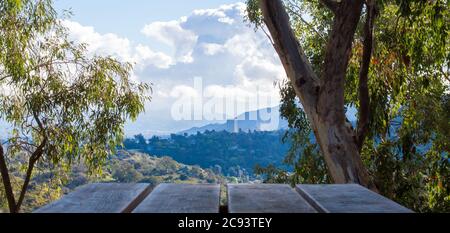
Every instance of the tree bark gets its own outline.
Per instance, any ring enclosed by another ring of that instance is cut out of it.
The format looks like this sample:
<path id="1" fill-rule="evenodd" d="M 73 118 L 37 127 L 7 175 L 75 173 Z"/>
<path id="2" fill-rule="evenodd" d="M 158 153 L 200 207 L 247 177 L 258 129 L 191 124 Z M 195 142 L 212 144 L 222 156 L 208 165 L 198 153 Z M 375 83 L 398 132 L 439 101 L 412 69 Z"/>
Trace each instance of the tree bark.
<path id="1" fill-rule="evenodd" d="M 362 162 L 356 142 L 356 135 L 352 128 L 346 121 L 344 105 L 344 82 L 355 32 L 360 17 L 363 4 L 363 0 L 344 1 L 340 3 L 329 1 L 322 1 L 326 6 L 331 7 L 335 15 L 332 31 L 327 45 L 323 73 L 323 77 L 319 80 L 314 72 L 299 43 L 290 25 L 289 18 L 283 4 L 280 0 L 260 0 L 260 5 L 263 15 L 263 19 L 271 34 L 274 46 L 286 71 L 287 75 L 294 87 L 310 122 L 327 164 L 330 175 L 335 183 L 357 183 L 370 188 L 374 188 L 367 172 Z"/>
<path id="2" fill-rule="evenodd" d="M 43 135 L 43 139 L 31 156 L 28 163 L 28 167 L 25 176 L 24 182 L 22 186 L 19 198 L 16 202 L 7 166 L 3 148 L 0 143 L 0 171 L 8 202 L 10 213 L 17 213 L 19 212 L 29 185 L 35 165 L 44 153 L 44 149 L 47 145 L 48 139 L 43 125 L 36 112 L 34 112 L 33 116 L 41 131 Z"/>
<path id="3" fill-rule="evenodd" d="M 2 145 L 0 145 L 0 171 L 2 178 L 2 182 L 4 187 L 9 209 L 11 213 L 15 212 L 16 206 L 16 204 L 9 174 L 8 168 L 6 162 L 4 151 Z"/>
<path id="4" fill-rule="evenodd" d="M 369 91 L 368 86 L 368 75 L 370 66 L 370 62 L 372 57 L 373 39 L 373 34 L 374 22 L 376 15 L 375 0 L 367 0 L 366 7 L 366 21 L 364 27 L 363 52 L 359 76 L 359 84 L 358 91 L 359 105 L 357 133 L 357 142 L 360 153 L 367 133 L 369 129 L 370 109 L 369 107 L 370 103 Z"/>
<path id="5" fill-rule="evenodd" d="M 15 206 L 15 211 L 13 212 L 17 213 L 19 212 L 22 204 L 25 197 L 25 195 L 29 185 L 34 167 L 37 161 L 42 157 L 44 150 L 43 150 L 47 143 L 47 139 L 45 136 L 44 139 L 34 152 L 30 158 L 29 161 L 28 167 L 26 173 L 24 182 L 20 193 L 19 198 Z"/>
<path id="6" fill-rule="evenodd" d="M 334 13 L 335 13 L 338 7 L 339 6 L 337 1 L 335 0 L 320 0 L 321 3 L 327 7 Z"/>

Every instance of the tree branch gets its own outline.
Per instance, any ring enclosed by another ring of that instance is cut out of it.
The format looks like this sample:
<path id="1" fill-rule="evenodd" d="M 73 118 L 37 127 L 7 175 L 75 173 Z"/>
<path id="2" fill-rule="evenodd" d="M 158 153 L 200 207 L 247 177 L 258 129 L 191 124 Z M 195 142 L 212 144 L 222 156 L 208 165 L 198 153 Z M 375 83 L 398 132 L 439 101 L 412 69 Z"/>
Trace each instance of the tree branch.
<path id="1" fill-rule="evenodd" d="M 319 80 L 312 68 L 312 66 L 308 60 L 295 36 L 290 24 L 289 17 L 281 0 L 261 0 L 260 5 L 264 19 L 263 19 L 272 36 L 274 46 L 280 58 L 288 77 L 291 81 L 299 97 L 303 103 L 308 103 L 308 105 L 315 105 L 317 100 L 319 85 Z"/>
<path id="2" fill-rule="evenodd" d="M 320 0 L 320 2 L 334 13 L 338 12 L 337 11 L 338 6 L 339 8 L 339 2 L 338 2 L 335 0 Z"/>
<path id="3" fill-rule="evenodd" d="M 287 10 L 298 17 L 299 17 L 300 20 L 313 31 L 324 41 L 326 42 L 326 40 L 324 36 L 318 31 L 315 29 L 313 25 L 312 25 L 304 19 L 301 15 L 302 14 L 300 14 L 289 7 L 286 7 Z"/>
<path id="4" fill-rule="evenodd" d="M 375 0 L 367 0 L 366 6 L 367 12 L 366 16 L 366 20 L 364 28 L 363 54 L 362 58 L 359 76 L 359 88 L 358 92 L 359 102 L 359 113 L 357 131 L 357 143 L 359 151 L 361 151 L 366 135 L 369 129 L 370 107 L 370 101 L 368 85 L 368 75 L 370 66 L 370 62 L 372 57 L 373 43 L 373 34 L 374 22 L 376 15 Z"/>
<path id="5" fill-rule="evenodd" d="M 325 54 L 324 63 L 321 81 L 321 87 L 318 107 L 318 111 L 326 120 L 339 123 L 338 124 L 344 125 L 346 120 L 344 107 L 345 105 L 344 93 L 345 79 L 350 58 L 356 29 L 359 22 L 363 5 L 363 0 L 353 0 L 351 1 L 342 1 L 335 15 Z"/>
<path id="6" fill-rule="evenodd" d="M 34 167 L 36 163 L 42 156 L 44 152 L 44 149 L 47 144 L 48 139 L 46 133 L 45 134 L 45 129 L 37 113 L 33 111 L 33 116 L 39 127 L 43 135 L 43 139 L 39 146 L 36 149 L 30 158 L 23 185 L 14 211 L 16 213 L 18 213 L 22 204 L 31 179 L 32 174 Z"/>
<path id="7" fill-rule="evenodd" d="M 3 146 L 0 143 L 0 172 L 2 177 L 2 181 L 5 191 L 9 209 L 12 214 L 14 212 L 16 208 L 16 204 L 10 178 L 8 168 L 6 162 Z"/>
<path id="8" fill-rule="evenodd" d="M 34 152 L 30 158 L 24 182 L 22 186 L 22 187 L 19 198 L 15 207 L 15 213 L 18 213 L 22 204 L 31 179 L 31 177 L 34 167 L 36 163 L 41 157 L 42 156 L 44 151 L 43 150 L 47 143 L 47 138 L 45 135 L 44 139 L 38 147 Z"/>
<path id="9" fill-rule="evenodd" d="M 39 69 L 43 67 L 49 66 L 60 65 L 68 65 L 72 64 L 77 65 L 82 65 L 80 62 L 75 59 L 71 60 L 63 61 L 58 60 L 56 61 L 47 61 L 30 68 L 25 71 L 27 74 L 33 71 L 37 71 Z M 0 77 L 0 82 L 8 78 L 12 78 L 14 76 L 10 74 L 8 74 Z"/>

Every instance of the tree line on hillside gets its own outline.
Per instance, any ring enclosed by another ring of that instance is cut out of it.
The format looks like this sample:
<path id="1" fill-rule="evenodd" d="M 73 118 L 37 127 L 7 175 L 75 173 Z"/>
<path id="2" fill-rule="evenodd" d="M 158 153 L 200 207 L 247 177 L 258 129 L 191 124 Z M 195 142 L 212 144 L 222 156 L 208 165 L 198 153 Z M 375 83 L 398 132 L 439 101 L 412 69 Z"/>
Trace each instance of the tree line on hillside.
<path id="1" fill-rule="evenodd" d="M 173 134 L 168 138 L 154 137 L 147 139 L 141 135 L 137 135 L 132 138 L 125 139 L 124 144 L 124 148 L 128 150 L 138 150 L 156 156 L 169 156 L 173 158 L 177 161 L 185 164 L 198 165 L 204 168 L 213 168 L 219 173 L 229 176 L 241 177 L 243 175 L 253 176 L 253 170 L 256 165 L 265 166 L 272 164 L 282 166 L 283 159 L 289 148 L 289 143 L 282 143 L 282 138 L 286 131 L 275 131 L 271 132 L 255 131 L 233 133 L 225 131 L 206 131 L 204 132 L 191 135 L 185 134 Z"/>

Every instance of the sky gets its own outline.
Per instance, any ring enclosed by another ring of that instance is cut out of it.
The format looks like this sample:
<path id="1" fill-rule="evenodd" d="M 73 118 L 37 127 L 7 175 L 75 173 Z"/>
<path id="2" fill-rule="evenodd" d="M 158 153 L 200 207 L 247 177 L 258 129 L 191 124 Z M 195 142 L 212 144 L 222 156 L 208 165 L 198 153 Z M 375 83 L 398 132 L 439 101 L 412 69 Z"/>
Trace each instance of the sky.
<path id="1" fill-rule="evenodd" d="M 135 63 L 132 79 L 138 82 L 152 83 L 152 101 L 146 104 L 146 111 L 134 122 L 128 122 L 125 127 L 126 136 L 131 136 L 140 133 L 147 135 L 162 135 L 178 132 L 192 127 L 221 122 L 247 111 L 275 106 L 279 104 L 279 93 L 274 83 L 285 78 L 285 73 L 277 55 L 265 34 L 261 30 L 256 30 L 244 20 L 245 12 L 245 1 L 213 0 L 156 0 L 152 1 L 136 0 L 55 0 L 56 9 L 61 15 L 66 9 L 74 14 L 69 18 L 64 18 L 63 23 L 69 30 L 71 40 L 88 44 L 88 53 L 94 55 L 110 55 L 120 60 Z"/>

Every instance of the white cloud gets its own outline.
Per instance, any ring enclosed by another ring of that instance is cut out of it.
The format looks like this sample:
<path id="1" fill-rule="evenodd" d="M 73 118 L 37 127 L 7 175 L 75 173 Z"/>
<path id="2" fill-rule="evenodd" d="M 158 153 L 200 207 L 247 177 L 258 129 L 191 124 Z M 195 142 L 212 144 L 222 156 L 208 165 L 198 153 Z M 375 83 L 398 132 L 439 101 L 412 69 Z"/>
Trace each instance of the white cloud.
<path id="1" fill-rule="evenodd" d="M 95 31 L 94 27 L 88 26 L 84 26 L 76 22 L 68 20 L 63 20 L 62 24 L 69 29 L 70 35 L 71 37 L 79 42 L 87 44 L 87 48 L 89 52 L 104 55 L 113 55 L 121 59 L 126 60 L 130 60 L 131 48 L 130 42 L 127 38 L 122 38 L 112 33 L 104 34 L 100 34 Z"/>
<path id="2" fill-rule="evenodd" d="M 218 53 L 220 53 L 224 51 L 224 47 L 222 45 L 214 43 L 204 43 L 203 45 L 204 53 L 207 55 L 212 56 Z"/>
<path id="3" fill-rule="evenodd" d="M 136 63 L 138 67 L 141 67 L 151 65 L 160 68 L 168 68 L 173 62 L 171 57 L 161 52 L 154 52 L 147 46 L 139 44 L 135 46 L 133 46 L 129 39 L 120 37 L 114 33 L 101 34 L 95 31 L 94 27 L 81 25 L 77 22 L 67 20 L 63 20 L 62 23 L 70 32 L 70 37 L 78 42 L 87 44 L 87 49 L 90 54 L 107 55 L 113 56 L 123 61 Z"/>
<path id="4" fill-rule="evenodd" d="M 170 94 L 170 96 L 174 98 L 178 98 L 182 96 L 184 97 L 193 98 L 198 98 L 200 97 L 200 93 L 192 87 L 185 85 L 178 85 L 173 88 Z"/>
<path id="5" fill-rule="evenodd" d="M 241 81 L 273 83 L 273 82 L 282 80 L 285 76 L 285 73 L 283 67 L 277 64 L 274 64 L 271 60 L 262 58 L 258 59 L 252 58 L 248 58 L 243 60 L 241 64 L 237 65 L 235 72 L 236 75 Z"/>
<path id="6" fill-rule="evenodd" d="M 183 18 L 177 21 L 159 22 L 154 22 L 147 25 L 140 31 L 148 37 L 155 39 L 161 42 L 173 47 L 175 50 L 175 58 L 180 62 L 185 63 L 189 63 L 193 62 L 192 53 L 193 47 L 196 43 L 198 38 L 194 33 L 181 27 L 181 23 L 183 23 L 186 18 Z"/>
<path id="7" fill-rule="evenodd" d="M 155 52 L 153 51 L 147 46 L 140 44 L 136 46 L 133 61 L 135 61 L 138 68 L 143 69 L 146 65 L 151 64 L 157 67 L 158 68 L 169 68 L 169 66 L 173 64 L 173 61 L 171 57 L 161 52 Z"/>
<path id="8" fill-rule="evenodd" d="M 225 42 L 224 47 L 233 55 L 241 57 L 250 57 L 248 56 L 257 57 L 261 57 L 261 53 L 258 51 L 261 49 L 256 40 L 258 39 L 253 35 L 249 33 L 245 33 L 247 34 L 239 34 L 234 36 Z"/>
<path id="9" fill-rule="evenodd" d="M 235 15 L 230 15 L 229 13 L 233 11 L 237 14 L 239 14 L 243 15 L 245 12 L 245 8 L 246 8 L 245 4 L 241 3 L 237 3 L 235 4 L 223 5 L 218 8 L 214 9 L 204 9 L 194 10 L 193 15 L 201 16 L 205 16 L 215 18 L 217 18 L 217 21 L 223 23 L 228 24 L 232 24 L 236 22 L 238 22 L 235 20 L 240 20 L 232 17 Z"/>
<path id="10" fill-rule="evenodd" d="M 129 39 L 120 37 L 114 34 L 99 34 L 91 27 L 83 26 L 75 22 L 66 22 L 74 38 L 89 44 L 89 51 L 113 54 L 122 59 L 128 59 L 136 63 L 134 74 L 138 80 L 152 82 L 154 91 L 152 102 L 146 106 L 146 113 L 140 116 L 137 122 L 127 126 L 127 133 L 132 134 L 142 132 L 143 128 L 156 132 L 174 132 L 194 126 L 200 126 L 211 122 L 204 121 L 188 122 L 184 121 L 178 122 L 171 119 L 171 108 L 180 96 L 192 97 L 197 99 L 203 94 L 203 102 L 207 102 L 209 98 L 229 96 L 234 97 L 239 104 L 245 102 L 252 105 L 258 95 L 273 101 L 260 103 L 261 108 L 277 105 L 280 99 L 278 90 L 273 83 L 284 78 L 285 74 L 284 70 L 275 51 L 264 33 L 255 31 L 244 22 L 245 4 L 241 3 L 220 6 L 215 9 L 195 10 L 191 15 L 174 20 L 163 22 L 144 22 L 141 32 L 149 39 L 148 43 L 135 44 Z M 157 41 L 170 47 L 174 54 L 162 53 L 151 41 Z M 202 77 L 203 89 L 199 91 L 194 86 L 194 77 Z"/>

